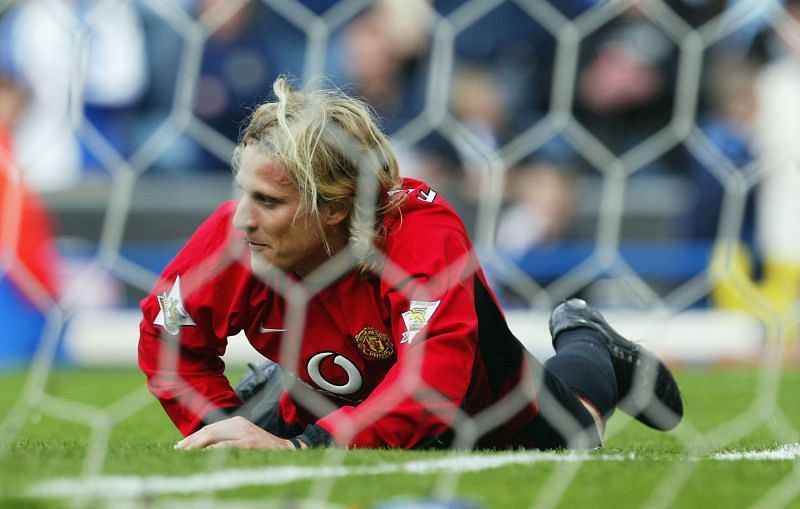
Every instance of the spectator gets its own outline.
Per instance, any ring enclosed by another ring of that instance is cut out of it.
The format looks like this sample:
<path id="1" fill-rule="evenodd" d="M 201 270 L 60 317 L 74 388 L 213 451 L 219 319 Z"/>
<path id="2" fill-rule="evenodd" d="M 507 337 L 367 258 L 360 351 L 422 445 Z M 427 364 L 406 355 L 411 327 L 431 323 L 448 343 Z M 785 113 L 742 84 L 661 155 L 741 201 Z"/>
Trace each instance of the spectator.
<path id="1" fill-rule="evenodd" d="M 484 67 L 502 81 L 505 95 L 514 108 L 509 108 L 508 128 L 515 133 L 523 132 L 548 111 L 551 92 L 555 60 L 556 38 L 553 34 L 517 2 L 502 2 L 463 30 L 458 33 L 455 40 L 455 56 L 459 64 L 468 63 Z M 550 5 L 567 18 L 573 18 L 594 5 L 598 0 L 549 0 Z M 449 14 L 464 4 L 459 0 L 434 0 L 433 4 L 442 14 Z"/>
<path id="2" fill-rule="evenodd" d="M 15 143 L 20 163 L 25 169 L 27 183 L 36 190 L 47 191 L 71 187 L 78 183 L 85 168 L 96 168 L 99 164 L 75 132 L 71 122 L 82 114 L 118 151 L 127 152 L 130 137 L 128 131 L 131 109 L 142 91 L 147 79 L 144 55 L 144 39 L 137 12 L 129 3 L 121 3 L 107 8 L 86 0 L 32 0 L 19 3 L 4 16 L 0 25 L 0 60 L 3 64 L 1 71 L 29 89 L 30 102 L 16 127 Z M 85 108 L 83 112 L 71 112 L 71 94 L 79 86 Z M 78 75 L 82 62 L 85 56 L 85 72 Z M 87 44 L 86 49 L 80 45 L 84 40 Z"/>
<path id="3" fill-rule="evenodd" d="M 547 162 L 535 162 L 522 165 L 510 171 L 508 187 L 510 203 L 500 216 L 497 237 L 497 249 L 515 259 L 519 258 L 535 246 L 557 242 L 561 239 L 574 213 L 575 189 L 571 176 L 566 168 Z"/>
<path id="4" fill-rule="evenodd" d="M 745 256 L 741 255 L 736 259 L 733 269 L 719 289 L 726 298 L 723 303 L 731 307 L 743 308 L 762 314 L 764 301 L 772 307 L 770 318 L 776 313 L 792 322 L 797 319 L 793 310 L 800 297 L 800 221 L 800 201 L 796 198 L 800 192 L 800 148 L 795 135 L 800 131 L 800 69 L 800 47 L 793 28 L 800 22 L 800 0 L 789 0 L 785 7 L 786 16 L 776 26 L 776 35 L 780 43 L 781 53 L 775 60 L 767 64 L 759 74 L 756 86 L 757 107 L 754 128 L 754 153 L 764 176 L 758 187 L 756 198 L 756 239 L 759 253 L 763 261 L 763 274 L 761 282 L 746 286 L 744 293 L 741 286 L 728 285 L 728 281 L 749 279 L 752 275 Z"/>
<path id="5" fill-rule="evenodd" d="M 30 360 L 37 348 L 44 329 L 46 312 L 58 296 L 59 259 L 52 240 L 49 219 L 45 210 L 35 194 L 27 188 L 16 166 L 11 133 L 15 124 L 23 114 L 25 103 L 25 92 L 11 81 L 0 77 L 0 326 L 5 332 L 0 339 L 0 368 L 15 366 Z"/>
<path id="6" fill-rule="evenodd" d="M 787 310 L 796 303 L 800 294 L 800 221 L 800 200 L 796 199 L 800 191 L 800 147 L 795 136 L 800 130 L 800 45 L 796 37 L 796 28 L 800 22 L 800 0 L 790 0 L 786 5 L 786 16 L 778 30 L 785 49 L 783 55 L 765 67 L 759 76 L 757 87 L 758 112 L 756 120 L 755 139 L 756 154 L 763 167 L 765 178 L 760 184 L 758 195 L 758 240 L 764 260 L 764 290 L 775 307 L 781 310 Z"/>
<path id="7" fill-rule="evenodd" d="M 451 85 L 450 98 L 450 107 L 452 114 L 471 135 L 472 140 L 467 140 L 471 150 L 459 150 L 460 159 L 464 162 L 464 178 L 458 182 L 458 186 L 467 201 L 474 205 L 479 199 L 481 190 L 484 186 L 482 172 L 486 164 L 488 154 L 499 150 L 507 139 L 510 116 L 510 106 L 507 87 L 504 81 L 487 67 L 479 65 L 461 65 L 454 73 Z"/>
<path id="8" fill-rule="evenodd" d="M 247 106 L 260 100 L 264 89 L 281 73 L 299 74 L 303 67 L 306 37 L 301 30 L 293 26 L 262 2 L 250 0 L 230 10 L 231 4 L 222 0 L 185 0 L 184 6 L 190 16 L 201 20 L 209 34 L 203 45 L 198 79 L 185 82 L 178 81 L 178 74 L 184 54 L 186 41 L 158 14 L 143 6 L 142 10 L 147 32 L 149 65 L 153 79 L 139 106 L 142 118 L 136 128 L 138 146 L 149 139 L 157 127 L 166 122 L 176 105 L 175 98 L 189 84 L 194 93 L 191 115 L 230 142 L 231 149 Z M 155 171 L 169 173 L 227 171 L 228 153 L 221 153 L 220 144 L 212 147 L 207 138 L 199 138 L 184 131 L 151 163 Z M 323 8 L 326 2 L 315 2 L 314 8 Z"/>
<path id="9" fill-rule="evenodd" d="M 576 118 L 602 143 L 614 153 L 621 154 L 634 147 L 666 126 L 671 118 L 677 67 L 677 47 L 664 31 L 648 19 L 637 4 L 633 4 L 619 16 L 584 40 L 582 62 L 576 85 Z M 678 163 L 663 160 L 652 169 L 667 172 Z M 678 153 L 671 153 L 672 158 L 678 157 Z"/>
<path id="10" fill-rule="evenodd" d="M 715 149 L 727 161 L 694 161 L 690 168 L 690 176 L 692 187 L 692 206 L 688 213 L 690 238 L 711 242 L 717 235 L 725 194 L 722 179 L 728 170 L 743 171 L 753 160 L 753 125 L 756 113 L 755 77 L 759 67 L 755 62 L 727 57 L 712 61 L 706 83 L 706 93 L 710 107 L 708 113 L 700 117 L 699 123 L 702 130 Z M 752 196 L 749 192 L 741 236 L 746 244 L 752 246 L 754 233 L 754 209 Z M 720 171 L 712 172 L 708 164 L 716 164 Z"/>
<path id="11" fill-rule="evenodd" d="M 426 30 L 431 20 L 429 9 L 423 0 L 404 1 L 392 0 L 379 0 L 347 26 L 334 45 L 332 61 L 341 62 L 342 70 L 333 73 L 335 79 L 348 88 L 352 94 L 361 98 L 374 108 L 387 132 L 392 133 L 406 124 L 422 111 L 424 96 L 424 71 L 425 55 L 430 43 L 430 36 Z"/>

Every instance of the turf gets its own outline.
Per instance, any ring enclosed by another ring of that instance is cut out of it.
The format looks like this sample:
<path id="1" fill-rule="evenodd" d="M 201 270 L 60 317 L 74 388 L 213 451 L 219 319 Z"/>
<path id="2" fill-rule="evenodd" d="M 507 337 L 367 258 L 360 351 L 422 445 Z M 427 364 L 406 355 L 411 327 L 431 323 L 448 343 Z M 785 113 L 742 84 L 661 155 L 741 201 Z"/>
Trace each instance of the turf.
<path id="1" fill-rule="evenodd" d="M 492 508 L 540 507 L 704 507 L 800 507 L 800 472 L 797 461 L 714 461 L 709 456 L 716 451 L 766 449 L 798 441 L 800 371 L 788 368 L 775 377 L 768 371 L 730 368 L 683 370 L 677 374 L 686 398 L 686 421 L 673 433 L 654 432 L 619 414 L 610 423 L 606 448 L 585 462 L 540 462 L 460 474 L 441 472 L 423 474 L 349 475 L 341 478 L 272 485 L 257 485 L 200 493 L 142 498 L 124 501 L 132 507 L 156 507 L 163 503 L 179 501 L 192 506 L 200 499 L 207 507 L 241 505 L 292 507 L 297 503 L 317 500 L 334 507 L 368 507 L 400 497 L 419 499 L 446 496 Z M 14 407 L 20 405 L 26 382 L 26 372 L 0 372 L 0 423 L 6 423 L 0 456 L 0 507 L 120 507 L 123 501 L 110 493 L 108 499 L 42 498 L 28 496 L 31 487 L 44 480 L 62 477 L 77 478 L 90 475 L 181 476 L 233 469 L 260 469 L 265 467 L 339 465 L 371 468 L 453 456 L 447 452 L 368 451 L 224 451 L 174 451 L 171 446 L 180 437 L 156 402 L 144 390 L 142 376 L 133 370 L 56 370 L 48 376 L 43 398 L 13 414 L 23 416 L 17 432 L 7 426 Z M 501 453 L 487 451 L 476 453 L 490 457 Z M 603 461 L 623 456 L 624 461 Z"/>

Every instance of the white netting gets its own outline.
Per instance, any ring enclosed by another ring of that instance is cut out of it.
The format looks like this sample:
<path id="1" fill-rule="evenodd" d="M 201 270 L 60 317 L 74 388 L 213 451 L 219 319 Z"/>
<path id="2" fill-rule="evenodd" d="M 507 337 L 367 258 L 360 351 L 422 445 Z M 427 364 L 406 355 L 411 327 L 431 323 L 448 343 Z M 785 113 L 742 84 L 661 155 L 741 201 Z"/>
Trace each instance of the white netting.
<path id="1" fill-rule="evenodd" d="M 166 258 L 157 246 L 138 251 L 136 242 L 154 232 L 162 217 L 175 232 L 163 240 L 170 255 L 203 215 L 232 195 L 229 176 L 208 170 L 227 168 L 238 126 L 219 112 L 231 109 L 239 121 L 269 93 L 262 85 L 280 72 L 295 74 L 303 84 L 319 74 L 374 103 L 399 152 L 401 172 L 425 178 L 462 213 L 481 261 L 509 310 L 512 327 L 536 355 L 550 355 L 544 322 L 553 304 L 576 293 L 617 310 L 610 313 L 626 335 L 645 339 L 654 350 L 675 361 L 746 360 L 760 365 L 760 384 L 752 407 L 735 419 L 705 433 L 694 427 L 690 416 L 675 433 L 680 444 L 695 455 L 722 448 L 767 423 L 778 442 L 796 439 L 797 429 L 782 414 L 777 400 L 783 364 L 792 358 L 797 322 L 797 258 L 791 244 L 775 262 L 767 245 L 755 248 L 768 276 L 774 268 L 795 290 L 757 284 L 742 268 L 741 239 L 764 234 L 748 224 L 753 190 L 776 175 L 795 155 L 779 153 L 778 160 L 736 158 L 705 119 L 717 89 L 704 96 L 704 84 L 719 62 L 735 61 L 731 72 L 745 72 L 744 55 L 770 26 L 790 46 L 799 39 L 793 8 L 776 1 L 713 2 L 488 0 L 449 2 L 348 0 L 335 2 L 285 0 L 201 2 L 178 0 L 68 2 L 63 1 L 0 2 L 1 71 L 25 86 L 30 111 L 20 116 L 16 157 L 0 149 L 3 173 L 0 281 L 21 291 L 43 317 L 24 391 L 0 424 L 3 441 L 12 443 L 34 413 L 80 423 L 92 430 L 82 474 L 88 481 L 103 474 L 109 438 L 115 426 L 153 402 L 142 387 L 103 409 L 47 394 L 46 382 L 64 347 L 79 361 L 135 361 L 136 312 L 121 311 L 151 289 Z M 20 239 L 24 235 L 21 174 L 78 233 L 60 243 L 72 269 L 55 299 L 25 262 Z M 273 286 L 287 303 L 284 358 L 296 359 L 308 303 L 321 290 L 280 276 Z M 531 395 L 521 387 L 476 417 L 458 411 L 455 444 L 465 446 L 528 403 Z M 682 222 L 692 219 L 692 196 L 708 190 L 689 174 L 692 167 L 703 168 L 717 194 L 719 219 L 711 232 L 692 237 Z M 643 81 L 670 92 L 632 117 L 599 82 Z M 691 478 L 695 465 L 678 462 L 659 482 L 645 506 L 667 507 Z M 265 54 L 237 52 L 226 45 L 238 28 L 256 18 L 271 30 Z M 558 465 L 536 505 L 555 506 L 577 473 L 579 462 Z M 800 484 L 793 472 L 760 499 L 760 507 L 781 506 L 797 496 Z M 466 468 L 432 466 L 438 496 L 452 496 Z M 649 56 L 660 74 L 608 76 L 595 58 L 624 59 L 630 73 L 640 72 Z M 355 259 L 346 251 L 319 268 L 320 281 L 330 283 L 352 268 Z M 309 500 L 327 500 L 338 475 L 366 475 L 344 470 L 315 477 Z M 295 395 L 322 413 L 332 410 L 329 400 L 309 390 Z M 401 398 L 425 388 L 414 371 L 392 396 Z M 332 470 L 343 465 L 348 451 L 331 449 L 324 461 Z M 223 473 L 226 455 L 210 457 L 209 468 Z M 775 63 L 775 39 L 769 39 L 762 60 Z M 541 229 L 528 240 L 514 237 L 515 228 Z M 225 479 L 206 483 L 208 504 Z M 118 486 L 120 492 L 143 498 L 149 490 Z M 159 360 L 165 367 L 177 363 L 169 346 Z M 232 363 L 255 358 L 250 350 L 237 350 Z M 190 285 L 207 277 L 204 270 L 183 276 Z M 568 415 L 554 415 L 563 426 L 575 426 Z M 550 193 L 523 194 L 539 185 Z M 181 492 L 172 485 L 152 494 Z M 388 263 L 389 278 L 402 271 Z M 186 492 L 204 490 L 187 481 Z M 624 28 L 604 38 L 617 22 Z M 746 99 L 740 94 L 721 108 Z M 601 42 L 608 53 L 596 55 Z"/>

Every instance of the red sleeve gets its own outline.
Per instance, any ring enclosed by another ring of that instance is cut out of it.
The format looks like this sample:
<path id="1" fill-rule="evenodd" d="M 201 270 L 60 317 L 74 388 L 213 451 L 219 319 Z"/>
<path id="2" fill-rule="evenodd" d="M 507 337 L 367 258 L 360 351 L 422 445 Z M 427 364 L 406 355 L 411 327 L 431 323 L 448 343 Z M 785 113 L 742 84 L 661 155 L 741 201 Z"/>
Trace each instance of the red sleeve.
<path id="1" fill-rule="evenodd" d="M 474 303 L 473 276 L 478 269 L 469 239 L 459 219 L 447 207 L 427 202 L 414 204 L 411 212 L 404 211 L 401 229 L 391 234 L 386 250 L 390 261 L 384 271 L 382 283 L 384 298 L 390 308 L 393 338 L 398 351 L 398 360 L 375 390 L 360 405 L 343 407 L 320 419 L 317 423 L 333 434 L 339 444 L 360 447 L 387 447 L 410 448 L 425 438 L 445 432 L 456 417 L 470 383 L 477 345 L 478 326 Z M 415 200 L 416 193 L 411 193 L 408 200 Z"/>
<path id="2" fill-rule="evenodd" d="M 148 388 L 158 399 L 171 419 L 184 435 L 192 434 L 202 423 L 203 417 L 213 410 L 238 406 L 241 402 L 224 375 L 224 364 L 221 358 L 227 346 L 227 337 L 240 331 L 244 310 L 238 309 L 241 295 L 250 283 L 249 271 L 231 257 L 230 240 L 235 235 L 230 226 L 234 203 L 226 203 L 219 208 L 193 235 L 184 247 L 164 271 L 150 294 L 141 303 L 143 318 L 140 324 L 139 365 L 147 377 Z"/>

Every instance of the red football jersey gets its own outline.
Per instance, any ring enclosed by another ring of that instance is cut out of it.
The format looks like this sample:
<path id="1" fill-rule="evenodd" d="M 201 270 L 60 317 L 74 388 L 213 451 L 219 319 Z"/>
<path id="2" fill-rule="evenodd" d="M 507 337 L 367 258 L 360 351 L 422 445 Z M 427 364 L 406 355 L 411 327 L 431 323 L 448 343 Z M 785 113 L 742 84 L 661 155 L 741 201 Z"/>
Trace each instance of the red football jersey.
<path id="1" fill-rule="evenodd" d="M 512 335 L 481 270 L 463 224 L 452 208 L 433 190 L 420 181 L 404 179 L 405 203 L 384 221 L 386 261 L 380 275 L 362 277 L 350 270 L 323 288 L 312 287 L 292 275 L 265 282 L 251 273 L 244 235 L 231 228 L 235 202 L 225 203 L 201 226 L 166 269 L 150 295 L 143 300 L 139 360 L 151 389 L 184 436 L 196 430 L 210 411 L 242 404 L 226 378 L 221 358 L 229 337 L 243 330 L 255 349 L 281 366 L 295 381 L 280 399 L 280 416 L 289 424 L 322 426 L 342 446 L 411 448 L 426 438 L 447 433 L 458 419 L 475 416 L 481 446 L 525 446 L 527 441 L 513 432 L 538 412 L 524 347 Z M 495 404 L 490 419 L 481 419 L 480 412 Z"/>

